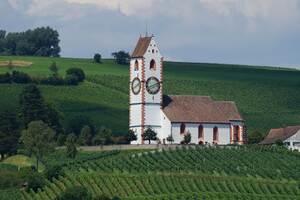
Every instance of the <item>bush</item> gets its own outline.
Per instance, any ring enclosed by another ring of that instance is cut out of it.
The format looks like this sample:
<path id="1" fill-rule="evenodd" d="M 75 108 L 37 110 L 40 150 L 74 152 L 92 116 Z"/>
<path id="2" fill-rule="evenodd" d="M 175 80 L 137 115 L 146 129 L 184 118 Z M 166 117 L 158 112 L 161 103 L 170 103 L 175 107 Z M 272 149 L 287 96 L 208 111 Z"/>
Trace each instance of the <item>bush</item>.
<path id="1" fill-rule="evenodd" d="M 29 175 L 27 179 L 27 188 L 26 188 L 28 192 L 31 189 L 36 192 L 37 192 L 39 188 L 42 188 L 45 184 L 46 183 L 44 178 L 43 175 L 37 172 L 34 172 L 30 174 Z"/>
<path id="2" fill-rule="evenodd" d="M 58 200 L 92 200 L 92 198 L 91 194 L 88 193 L 87 189 L 81 186 L 76 186 L 71 188 L 65 189 L 67 190 L 63 192 L 60 197 L 56 198 Z"/>
<path id="3" fill-rule="evenodd" d="M 71 68 L 66 71 L 67 76 L 70 76 L 71 74 L 71 78 L 73 75 L 73 79 L 75 77 L 77 77 L 78 82 L 83 82 L 85 79 L 85 74 L 83 70 L 79 68 Z"/>
<path id="4" fill-rule="evenodd" d="M 76 75 L 72 75 L 68 74 L 70 75 L 66 75 L 65 80 L 65 84 L 68 85 L 78 85 L 79 83 L 78 77 Z"/>
<path id="5" fill-rule="evenodd" d="M 65 80 L 61 77 L 57 76 L 51 76 L 47 78 L 42 80 L 41 82 L 42 84 L 51 85 L 63 85 L 65 84 Z"/>
<path id="6" fill-rule="evenodd" d="M 59 134 L 57 138 L 57 145 L 59 146 L 63 146 L 65 144 L 66 138 L 67 136 L 64 134 Z"/>
<path id="7" fill-rule="evenodd" d="M 94 56 L 94 61 L 97 63 L 101 63 L 101 55 L 98 53 L 97 52 Z"/>
<path id="8" fill-rule="evenodd" d="M 51 180 L 52 182 L 53 178 L 58 179 L 59 176 L 63 175 L 62 168 L 62 167 L 55 165 L 57 166 L 47 166 L 47 167 L 44 173 L 46 177 L 50 182 Z"/>
<path id="9" fill-rule="evenodd" d="M 6 74 L 0 74 L 0 83 L 11 83 L 11 75 L 8 73 L 4 73 Z"/>
<path id="10" fill-rule="evenodd" d="M 13 71 L 11 77 L 11 81 L 15 83 L 31 83 L 31 77 L 27 74 L 23 72 L 15 71 Z"/>

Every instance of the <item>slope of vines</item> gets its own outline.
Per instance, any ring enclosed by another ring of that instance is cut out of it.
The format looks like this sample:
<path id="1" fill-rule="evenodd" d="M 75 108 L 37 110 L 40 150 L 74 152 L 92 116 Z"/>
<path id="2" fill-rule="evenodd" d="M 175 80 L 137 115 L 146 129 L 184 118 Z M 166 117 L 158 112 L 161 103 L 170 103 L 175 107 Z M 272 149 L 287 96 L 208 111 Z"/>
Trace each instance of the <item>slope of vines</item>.
<path id="1" fill-rule="evenodd" d="M 36 193 L 32 191 L 28 192 L 23 192 L 23 198 L 27 200 L 36 199 L 54 199 L 62 193 L 65 189 L 78 185 L 85 186 L 94 197 L 103 194 L 111 197 L 118 196 L 122 199 L 202 199 L 296 199 L 300 199 L 299 177 L 300 153 L 290 152 L 282 149 L 267 147 L 254 147 L 239 147 L 205 148 L 200 147 L 190 148 L 179 148 L 175 150 L 169 150 L 157 151 L 152 153 L 128 154 L 123 156 L 103 157 L 105 158 L 65 166 L 65 175 L 47 184 L 44 188 Z"/>

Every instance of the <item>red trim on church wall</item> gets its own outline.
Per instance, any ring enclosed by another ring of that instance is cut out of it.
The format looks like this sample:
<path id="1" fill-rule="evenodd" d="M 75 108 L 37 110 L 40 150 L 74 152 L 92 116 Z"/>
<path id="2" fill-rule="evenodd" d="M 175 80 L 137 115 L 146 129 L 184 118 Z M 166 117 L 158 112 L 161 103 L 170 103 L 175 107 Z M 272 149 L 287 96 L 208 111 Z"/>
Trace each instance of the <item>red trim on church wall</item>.
<path id="1" fill-rule="evenodd" d="M 142 86 L 141 91 L 142 97 L 141 114 L 141 138 L 142 144 L 144 144 L 143 135 L 144 135 L 145 121 L 145 59 L 143 59 L 142 64 L 142 79 L 141 88 Z"/>
<path id="2" fill-rule="evenodd" d="M 165 58 L 161 57 L 160 66 L 161 67 L 160 70 L 160 83 L 161 81 L 160 85 L 161 87 L 160 86 L 161 94 L 160 99 L 161 109 L 163 105 L 163 59 Z"/>

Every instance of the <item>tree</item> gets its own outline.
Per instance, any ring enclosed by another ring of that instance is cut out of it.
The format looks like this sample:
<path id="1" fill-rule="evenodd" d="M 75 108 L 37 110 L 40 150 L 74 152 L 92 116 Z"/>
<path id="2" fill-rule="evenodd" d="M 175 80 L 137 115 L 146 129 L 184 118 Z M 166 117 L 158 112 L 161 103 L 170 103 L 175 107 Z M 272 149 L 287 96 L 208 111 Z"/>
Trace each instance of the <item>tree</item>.
<path id="1" fill-rule="evenodd" d="M 168 142 L 172 144 L 174 141 L 173 137 L 174 136 L 170 135 L 166 138 Z"/>
<path id="2" fill-rule="evenodd" d="M 85 125 L 82 129 L 78 139 L 78 144 L 81 145 L 89 145 L 91 144 L 92 134 L 91 128 L 89 126 Z"/>
<path id="3" fill-rule="evenodd" d="M 77 78 L 79 82 L 83 82 L 85 79 L 85 74 L 83 70 L 79 68 L 71 68 L 67 70 L 66 73 L 67 76 L 72 76 L 77 77 Z"/>
<path id="4" fill-rule="evenodd" d="M 94 56 L 94 62 L 99 63 L 101 63 L 102 56 L 100 55 L 102 54 L 96 53 Z"/>
<path id="5" fill-rule="evenodd" d="M 57 134 L 62 134 L 64 132 L 63 129 L 63 128 L 60 122 L 60 116 L 58 111 L 55 106 L 48 103 L 46 103 L 44 108 L 45 110 L 45 117 L 44 122 L 48 124 L 56 133 Z"/>
<path id="6" fill-rule="evenodd" d="M 112 53 L 112 55 L 114 58 L 117 64 L 120 64 L 125 65 L 129 64 L 130 57 L 129 53 L 128 53 L 124 51 L 120 51 Z"/>
<path id="7" fill-rule="evenodd" d="M 20 139 L 23 144 L 25 149 L 36 157 L 36 169 L 38 170 L 39 161 L 47 154 L 53 151 L 54 151 L 55 142 L 54 140 L 55 136 L 55 132 L 46 124 L 42 121 L 33 121 L 28 124 L 28 128 L 22 131 L 21 137 Z"/>
<path id="8" fill-rule="evenodd" d="M 264 136 L 261 132 L 257 131 L 255 131 L 251 134 L 249 134 L 248 139 L 248 143 L 251 144 L 257 144 L 263 140 Z"/>
<path id="9" fill-rule="evenodd" d="M 71 135 L 70 133 L 67 137 L 66 142 L 66 149 L 67 157 L 71 158 L 75 158 L 77 154 L 76 142 L 77 138 L 75 134 L 73 132 Z"/>
<path id="10" fill-rule="evenodd" d="M 105 127 L 101 127 L 101 128 L 98 132 L 93 139 L 93 144 L 96 145 L 102 145 L 111 144 L 113 143 L 112 136 L 112 131 L 109 129 Z"/>
<path id="11" fill-rule="evenodd" d="M 275 141 L 275 144 L 278 146 L 283 146 L 284 144 L 282 140 L 279 139 Z"/>
<path id="12" fill-rule="evenodd" d="M 54 62 L 50 65 L 49 69 L 52 73 L 53 78 L 54 77 L 57 77 L 58 75 L 58 68 L 56 64 L 56 62 Z"/>
<path id="13" fill-rule="evenodd" d="M 95 133 L 95 127 L 91 119 L 87 116 L 82 115 L 78 115 L 76 116 L 75 116 L 68 121 L 66 131 L 67 132 L 71 133 L 72 132 L 76 134 L 74 135 L 78 135 L 80 134 L 83 127 L 85 126 L 89 126 L 91 128 L 91 132 L 93 136 Z"/>
<path id="14" fill-rule="evenodd" d="M 19 124 L 17 120 L 16 115 L 12 112 L 8 111 L 4 111 L 0 113 L 0 151 L 1 159 L 3 159 L 5 155 L 5 154 L 9 154 L 16 153 L 18 144 L 19 134 Z"/>
<path id="15" fill-rule="evenodd" d="M 156 140 L 157 138 L 157 133 L 150 127 L 148 127 L 145 131 L 142 137 L 143 137 L 144 140 L 148 140 L 149 142 L 149 144 L 151 144 L 151 140 Z"/>
<path id="16" fill-rule="evenodd" d="M 191 141 L 191 136 L 190 132 L 186 132 L 188 133 L 184 135 L 184 138 L 183 143 L 185 144 L 189 144 Z"/>
<path id="17" fill-rule="evenodd" d="M 39 89 L 34 85 L 33 84 L 25 86 L 20 96 L 21 114 L 20 112 L 23 122 L 23 123 L 26 127 L 29 122 L 39 120 L 44 120 L 46 119 L 46 115 L 45 108 L 44 100 Z"/>
<path id="18" fill-rule="evenodd" d="M 68 188 L 61 194 L 62 195 L 55 200 L 92 200 L 92 198 L 91 194 L 89 194 L 87 189 L 81 186 L 75 186 L 71 188 Z"/>
<path id="19" fill-rule="evenodd" d="M 133 141 L 136 141 L 137 140 L 137 136 L 133 130 L 131 129 L 130 128 L 126 136 L 126 139 L 129 144 Z"/>

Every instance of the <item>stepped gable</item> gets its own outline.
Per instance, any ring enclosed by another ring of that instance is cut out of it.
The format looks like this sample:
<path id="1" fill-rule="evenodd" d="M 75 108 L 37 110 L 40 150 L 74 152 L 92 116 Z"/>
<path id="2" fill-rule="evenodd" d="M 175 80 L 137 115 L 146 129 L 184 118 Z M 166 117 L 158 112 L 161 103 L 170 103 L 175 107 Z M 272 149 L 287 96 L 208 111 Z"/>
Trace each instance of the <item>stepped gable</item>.
<path id="1" fill-rule="evenodd" d="M 298 126 L 289 126 L 284 128 L 272 129 L 270 131 L 263 141 L 259 143 L 262 144 L 272 144 L 279 140 L 283 141 L 289 138 L 295 134 L 300 130 L 300 125 Z"/>
<path id="2" fill-rule="evenodd" d="M 140 37 L 136 46 L 131 56 L 132 58 L 143 57 L 147 50 L 151 41 L 152 37 Z"/>
<path id="3" fill-rule="evenodd" d="M 243 121 L 243 119 L 238 111 L 235 103 L 230 101 L 216 101 L 212 100 L 209 96 L 206 96 L 174 95 L 172 96 L 164 96 L 163 103 L 163 111 L 172 123 L 173 122 L 198 123 L 228 123 L 235 120 L 239 121 Z"/>

